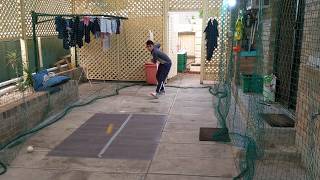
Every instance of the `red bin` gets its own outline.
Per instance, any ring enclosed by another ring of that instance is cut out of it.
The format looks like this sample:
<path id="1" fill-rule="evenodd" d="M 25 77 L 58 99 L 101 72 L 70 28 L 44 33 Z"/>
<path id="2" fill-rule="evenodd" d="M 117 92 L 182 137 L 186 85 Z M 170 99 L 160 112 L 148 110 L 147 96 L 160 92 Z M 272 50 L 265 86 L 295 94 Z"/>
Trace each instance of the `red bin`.
<path id="1" fill-rule="evenodd" d="M 151 63 L 145 63 L 146 80 L 147 83 L 152 85 L 156 85 L 157 83 L 156 75 L 157 71 L 157 64 Z"/>

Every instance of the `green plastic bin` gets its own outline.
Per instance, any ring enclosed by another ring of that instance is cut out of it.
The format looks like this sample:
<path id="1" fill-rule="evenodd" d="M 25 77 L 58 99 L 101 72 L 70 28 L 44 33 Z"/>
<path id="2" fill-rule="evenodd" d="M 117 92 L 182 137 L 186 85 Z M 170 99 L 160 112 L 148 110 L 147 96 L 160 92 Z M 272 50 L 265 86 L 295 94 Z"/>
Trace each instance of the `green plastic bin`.
<path id="1" fill-rule="evenodd" d="M 259 94 L 263 93 L 263 86 L 264 80 L 262 76 L 260 75 L 245 74 L 241 74 L 241 87 L 244 93 L 259 93 Z"/>
<path id="2" fill-rule="evenodd" d="M 177 57 L 178 63 L 178 64 L 177 68 L 178 72 L 184 72 L 186 70 L 187 58 L 187 53 L 185 52 L 181 53 L 178 53 Z"/>

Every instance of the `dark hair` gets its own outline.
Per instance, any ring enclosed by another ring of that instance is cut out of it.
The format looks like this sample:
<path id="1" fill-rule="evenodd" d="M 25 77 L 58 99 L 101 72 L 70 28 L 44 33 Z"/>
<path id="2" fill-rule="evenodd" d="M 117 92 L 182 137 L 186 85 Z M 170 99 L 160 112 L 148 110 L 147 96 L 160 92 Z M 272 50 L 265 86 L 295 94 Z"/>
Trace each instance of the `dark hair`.
<path id="1" fill-rule="evenodd" d="M 152 45 L 154 45 L 153 41 L 149 40 L 146 42 L 146 44 L 147 46 Z"/>

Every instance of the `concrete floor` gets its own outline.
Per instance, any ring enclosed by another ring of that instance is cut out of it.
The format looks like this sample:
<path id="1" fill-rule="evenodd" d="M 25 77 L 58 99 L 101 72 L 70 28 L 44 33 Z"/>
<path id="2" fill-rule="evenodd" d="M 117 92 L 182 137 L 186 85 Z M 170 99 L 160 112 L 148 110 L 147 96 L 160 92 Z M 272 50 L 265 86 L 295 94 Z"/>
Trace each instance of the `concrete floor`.
<path id="1" fill-rule="evenodd" d="M 199 142 L 198 137 L 200 127 L 217 127 L 217 121 L 215 117 L 212 101 L 213 100 L 207 89 L 185 89 L 167 88 L 167 94 L 158 100 L 152 99 L 148 94 L 155 89 L 151 86 L 145 87 L 135 86 L 120 91 L 120 95 L 105 99 L 99 100 L 90 105 L 75 109 L 57 123 L 43 130 L 28 140 L 18 156 L 12 163 L 5 175 L 0 176 L 0 180 L 119 180 L 223 180 L 230 179 L 237 174 L 231 146 L 229 145 L 212 142 Z M 48 152 L 60 143 L 97 112 L 110 113 L 126 113 L 161 114 L 168 115 L 168 120 L 162 134 L 161 140 L 154 157 L 152 161 L 138 160 L 128 160 L 61 157 L 47 156 Z M 199 81 L 199 75 L 188 75 L 178 78 L 169 84 L 183 86 L 200 86 Z M 91 93 L 94 88 L 107 85 L 98 85 L 94 84 L 91 88 L 87 83 L 80 86 L 80 94 L 82 98 Z M 27 153 L 25 148 L 29 145 L 33 145 L 36 150 L 32 153 Z"/>

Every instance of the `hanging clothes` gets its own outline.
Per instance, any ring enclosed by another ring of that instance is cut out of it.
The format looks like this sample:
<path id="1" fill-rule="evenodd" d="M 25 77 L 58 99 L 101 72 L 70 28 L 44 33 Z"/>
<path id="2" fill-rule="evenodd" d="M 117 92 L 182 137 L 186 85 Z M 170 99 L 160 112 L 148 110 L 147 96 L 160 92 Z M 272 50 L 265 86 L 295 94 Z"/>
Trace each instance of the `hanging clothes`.
<path id="1" fill-rule="evenodd" d="M 55 17 L 56 32 L 57 31 L 58 33 L 58 37 L 59 39 L 63 39 L 64 35 L 65 34 L 63 34 L 66 27 L 66 25 L 64 19 L 60 16 L 59 16 Z"/>
<path id="2" fill-rule="evenodd" d="M 111 27 L 111 21 L 108 19 L 104 18 L 100 18 L 100 25 L 101 33 L 102 43 L 102 47 L 105 49 L 109 49 L 111 46 L 110 40 L 111 38 L 110 36 L 112 32 Z"/>
<path id="3" fill-rule="evenodd" d="M 75 32 L 76 34 L 75 27 L 76 29 L 75 24 L 73 19 L 69 19 L 67 20 L 67 24 L 68 36 L 69 42 L 68 46 L 71 47 L 75 47 L 76 45 L 76 36 Z"/>
<path id="4" fill-rule="evenodd" d="M 78 46 L 80 49 L 83 45 L 84 28 L 84 26 L 83 22 L 80 22 L 80 20 L 79 16 L 77 16 L 74 21 L 74 27 L 73 25 L 74 29 L 75 41 L 76 43 L 74 44 L 78 45 Z"/>
<path id="5" fill-rule="evenodd" d="M 117 32 L 117 22 L 114 18 L 112 21 L 111 19 L 111 26 L 112 34 L 116 34 Z"/>
<path id="6" fill-rule="evenodd" d="M 117 24 L 117 27 L 116 34 L 120 34 L 121 22 L 121 20 L 119 19 L 116 20 Z"/>
<path id="7" fill-rule="evenodd" d="M 88 16 L 84 16 L 83 18 L 83 22 L 85 26 L 88 26 L 90 23 L 90 17 Z"/>
<path id="8" fill-rule="evenodd" d="M 90 34 L 93 24 L 90 20 L 90 17 L 88 16 L 84 16 L 82 20 L 83 25 L 84 27 L 83 32 L 84 30 L 85 41 L 86 43 L 90 43 Z"/>
<path id="9" fill-rule="evenodd" d="M 112 34 L 112 21 L 110 19 L 106 19 L 106 32 L 110 34 Z"/>
<path id="10" fill-rule="evenodd" d="M 63 48 L 68 50 L 71 47 L 75 47 L 77 44 L 80 49 L 83 45 L 83 39 L 82 41 L 83 35 L 83 25 L 80 21 L 79 17 L 77 17 L 74 19 L 66 19 L 59 16 L 55 18 L 56 22 L 56 29 L 58 32 L 58 38 L 63 39 Z"/>
<path id="11" fill-rule="evenodd" d="M 65 19 L 60 16 L 59 16 L 55 17 L 56 32 L 57 31 L 58 33 L 58 38 L 63 40 L 63 48 L 68 50 L 69 48 L 69 36 L 68 32 L 69 33 L 67 28 L 68 24 L 66 20 L 67 19 Z"/>
<path id="12" fill-rule="evenodd" d="M 100 18 L 100 30 L 102 34 L 107 32 L 107 23 L 105 18 Z"/>
<path id="13" fill-rule="evenodd" d="M 101 32 L 99 23 L 99 19 L 98 18 L 94 18 L 92 28 L 91 30 L 92 32 L 95 36 L 95 38 L 101 37 L 100 36 L 100 32 Z"/>
<path id="14" fill-rule="evenodd" d="M 218 39 L 219 35 L 218 28 L 218 21 L 215 19 L 210 19 L 208 22 L 207 26 L 204 31 L 206 34 L 205 38 L 207 42 L 206 44 L 207 48 L 207 60 L 210 61 L 213 55 L 214 50 L 218 47 Z"/>
<path id="15" fill-rule="evenodd" d="M 102 40 L 102 46 L 104 49 L 108 49 L 111 48 L 111 42 L 110 44 L 111 40 L 111 36 L 109 35 L 104 35 L 103 39 Z"/>
<path id="16" fill-rule="evenodd" d="M 92 31 L 93 23 L 93 21 L 92 23 L 89 16 L 84 16 L 81 23 L 83 24 L 83 32 L 85 37 L 85 41 L 86 43 L 90 43 L 90 32 Z"/>

